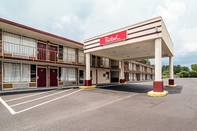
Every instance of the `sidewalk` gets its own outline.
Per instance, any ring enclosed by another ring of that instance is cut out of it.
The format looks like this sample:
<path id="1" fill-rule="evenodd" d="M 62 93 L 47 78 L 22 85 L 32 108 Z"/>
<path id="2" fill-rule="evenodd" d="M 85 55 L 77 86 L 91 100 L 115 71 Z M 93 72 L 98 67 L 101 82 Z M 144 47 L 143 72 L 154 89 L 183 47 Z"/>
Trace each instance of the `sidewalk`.
<path id="1" fill-rule="evenodd" d="M 30 88 L 26 88 L 14 89 L 0 90 L 0 95 L 7 94 L 18 93 L 29 92 L 44 91 L 50 90 L 65 89 L 74 88 L 78 88 L 78 85 L 74 85 L 76 86 L 61 86 L 57 87 L 59 86 L 51 87 L 42 87 Z"/>
<path id="2" fill-rule="evenodd" d="M 63 89 L 78 88 L 79 88 L 80 85 L 74 85 L 70 86 L 61 86 L 57 87 L 59 86 L 51 87 L 42 87 L 30 88 L 26 88 L 12 89 L 0 90 L 0 95 L 8 94 L 17 93 L 31 92 L 44 91 L 52 90 Z M 105 83 L 101 84 L 97 84 L 97 87 L 110 86 L 119 85 L 119 83 Z"/>

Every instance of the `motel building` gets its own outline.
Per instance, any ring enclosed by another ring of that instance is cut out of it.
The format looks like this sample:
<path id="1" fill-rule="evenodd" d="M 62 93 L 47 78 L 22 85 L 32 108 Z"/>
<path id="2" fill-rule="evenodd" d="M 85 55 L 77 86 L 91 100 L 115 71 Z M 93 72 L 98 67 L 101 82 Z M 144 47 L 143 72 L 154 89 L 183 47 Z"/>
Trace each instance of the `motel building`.
<path id="1" fill-rule="evenodd" d="M 6 90 L 35 88 L 39 88 L 65 86 L 78 86 L 81 88 L 93 88 L 100 84 L 118 83 L 121 84 L 138 81 L 148 81 L 153 80 L 153 91 L 148 92 L 148 96 L 163 96 L 167 94 L 163 87 L 164 85 L 161 76 L 161 66 L 162 57 L 169 57 L 170 73 L 169 86 L 174 86 L 173 71 L 173 53 L 174 47 L 164 23 L 161 17 L 157 17 L 152 19 L 148 20 L 129 26 L 87 39 L 82 43 L 78 42 L 24 25 L 0 18 L 0 90 Z M 155 67 L 138 62 L 139 59 L 148 59 L 153 57 L 155 60 Z"/>

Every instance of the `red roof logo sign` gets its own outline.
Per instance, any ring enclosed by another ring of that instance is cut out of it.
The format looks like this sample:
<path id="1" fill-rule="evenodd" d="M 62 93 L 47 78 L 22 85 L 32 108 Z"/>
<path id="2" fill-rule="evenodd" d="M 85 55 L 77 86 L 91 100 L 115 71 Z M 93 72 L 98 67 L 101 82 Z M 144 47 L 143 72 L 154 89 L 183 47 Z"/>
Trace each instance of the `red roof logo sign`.
<path id="1" fill-rule="evenodd" d="M 102 45 L 112 43 L 119 41 L 124 40 L 127 38 L 127 34 L 126 30 L 124 31 L 123 31 L 116 33 L 106 36 L 100 38 L 100 45 Z"/>

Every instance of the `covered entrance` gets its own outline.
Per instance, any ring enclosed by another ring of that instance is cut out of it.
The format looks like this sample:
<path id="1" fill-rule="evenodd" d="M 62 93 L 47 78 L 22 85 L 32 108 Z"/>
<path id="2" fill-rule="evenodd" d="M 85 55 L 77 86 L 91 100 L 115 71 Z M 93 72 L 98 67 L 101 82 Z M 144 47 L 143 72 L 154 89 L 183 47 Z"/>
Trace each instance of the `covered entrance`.
<path id="1" fill-rule="evenodd" d="M 120 83 L 125 83 L 124 66 L 124 62 L 128 62 L 132 60 L 149 59 L 155 58 L 155 79 L 153 83 L 153 91 L 148 93 L 152 96 L 157 96 L 157 94 L 162 95 L 167 95 L 167 91 L 164 91 L 163 87 L 163 83 L 161 75 L 162 61 L 162 57 L 168 57 L 170 65 L 170 76 L 169 85 L 174 85 L 173 72 L 173 66 L 174 46 L 172 42 L 169 34 L 162 18 L 161 17 L 158 17 L 148 20 L 129 26 L 113 31 L 91 38 L 84 41 L 84 53 L 86 53 L 86 75 L 85 86 L 90 86 L 92 85 L 90 77 L 90 54 L 94 55 L 108 58 L 120 61 L 120 65 L 119 78 Z M 142 74 L 136 74 L 136 79 L 143 79 Z"/>
<path id="2" fill-rule="evenodd" d="M 119 82 L 119 71 L 111 71 L 111 83 L 114 82 Z"/>

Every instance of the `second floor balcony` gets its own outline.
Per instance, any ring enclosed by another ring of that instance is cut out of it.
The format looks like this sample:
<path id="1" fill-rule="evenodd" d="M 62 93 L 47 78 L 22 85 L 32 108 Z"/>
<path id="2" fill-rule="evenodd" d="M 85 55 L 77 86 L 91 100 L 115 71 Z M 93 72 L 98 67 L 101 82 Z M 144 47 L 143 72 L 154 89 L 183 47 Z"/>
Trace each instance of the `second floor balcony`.
<path id="1" fill-rule="evenodd" d="M 53 48 L 49 46 L 44 49 L 39 47 L 35 47 L 24 45 L 17 44 L 9 42 L 1 42 L 2 44 L 1 52 L 1 56 L 4 58 L 23 59 L 26 59 L 34 61 L 38 61 L 54 63 L 62 63 L 73 64 L 77 64 L 84 65 L 85 63 L 85 57 L 83 56 L 72 54 L 60 52 L 58 51 L 58 47 L 54 47 L 53 45 Z M 45 46 L 47 46 L 46 44 Z"/>

